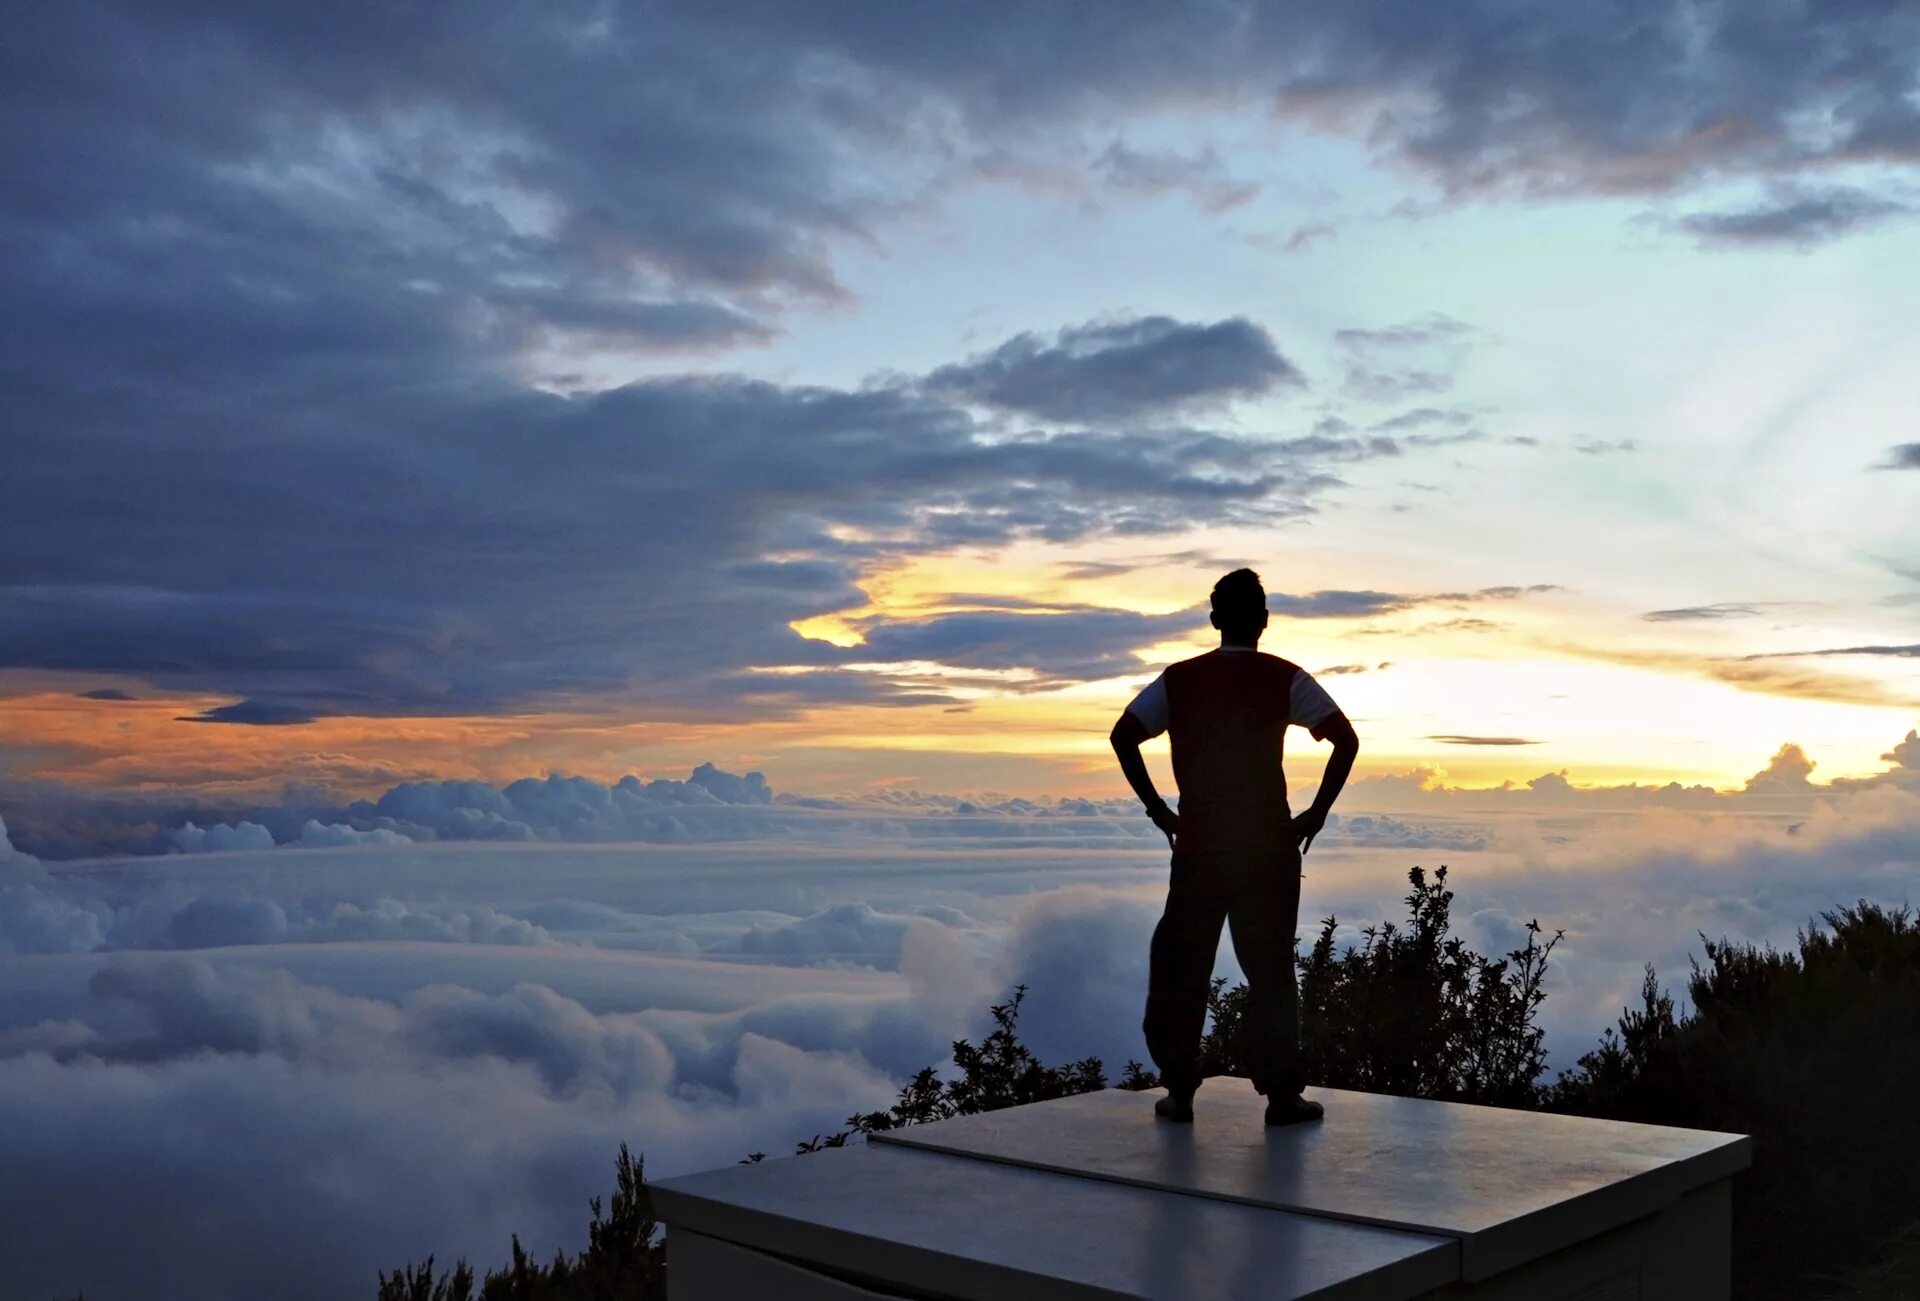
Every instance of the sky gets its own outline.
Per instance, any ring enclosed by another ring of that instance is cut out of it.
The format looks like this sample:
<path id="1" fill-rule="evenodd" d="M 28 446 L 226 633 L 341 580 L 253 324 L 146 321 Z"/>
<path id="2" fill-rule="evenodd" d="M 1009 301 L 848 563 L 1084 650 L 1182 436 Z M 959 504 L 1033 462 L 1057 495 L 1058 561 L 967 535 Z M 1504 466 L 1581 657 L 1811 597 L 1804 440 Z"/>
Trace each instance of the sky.
<path id="1" fill-rule="evenodd" d="M 16 830 L 54 795 L 126 794 L 233 803 L 297 784 L 349 800 L 422 778 L 675 776 L 709 760 L 825 796 L 890 786 L 1103 797 L 1118 790 L 1103 735 L 1159 664 L 1206 647 L 1205 591 L 1225 568 L 1251 563 L 1275 596 L 1268 647 L 1332 679 L 1363 737 L 1363 773 L 1432 767 L 1485 786 L 1566 770 L 1577 780 L 1736 783 L 1790 741 L 1833 776 L 1865 776 L 1920 714 L 1916 332 L 1914 15 L 1902 6 L 1594 6 L 1514 24 L 1499 7 L 1157 5 L 1118 23 L 1074 5 L 1020 6 L 992 24 L 916 7 L 588 4 L 406 14 L 349 6 L 323 19 L 210 5 L 81 5 L 34 17 L 10 51 L 1 273 L 9 301 L 0 479 L 0 772 Z"/>
<path id="2" fill-rule="evenodd" d="M 1136 1057 L 1145 955 L 1167 861 L 1107 748 L 1114 717 L 1162 665 L 1207 648 L 1206 591 L 1225 570 L 1250 564 L 1269 590 L 1268 648 L 1312 671 L 1357 724 L 1356 775 L 1308 859 L 1302 920 L 1357 928 L 1399 915 L 1408 869 L 1449 864 L 1460 932 L 1487 953 L 1560 929 L 1544 1016 L 1555 1067 L 1571 1065 L 1655 966 L 1674 984 L 1704 935 L 1772 945 L 1855 898 L 1905 903 L 1920 872 L 1920 288 L 1920 14 L 1901 4 L 1464 3 L 1003 5 L 750 2 L 276 6 L 87 0 L 32 8 L 0 46 L 0 1149 L 1 1276 L 35 1293 L 275 1294 L 350 1295 L 405 1259 L 575 1248 L 623 1139 L 667 1175 L 786 1146 L 885 1102 L 1019 981 L 1034 989 L 1023 1026 L 1045 1056 Z M 1325 751 L 1297 731 L 1286 758 L 1294 791 L 1313 788 Z"/>

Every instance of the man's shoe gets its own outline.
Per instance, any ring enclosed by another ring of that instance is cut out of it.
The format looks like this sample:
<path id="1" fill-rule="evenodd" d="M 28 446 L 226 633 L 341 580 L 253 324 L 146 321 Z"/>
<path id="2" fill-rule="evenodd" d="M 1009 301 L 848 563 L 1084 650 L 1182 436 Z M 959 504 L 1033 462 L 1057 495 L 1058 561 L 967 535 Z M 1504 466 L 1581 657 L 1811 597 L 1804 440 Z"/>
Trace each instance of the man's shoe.
<path id="1" fill-rule="evenodd" d="M 1267 1104 L 1264 1123 L 1270 1128 L 1320 1120 L 1325 1116 L 1323 1104 L 1297 1096 L 1272 1098 Z"/>
<path id="2" fill-rule="evenodd" d="M 1170 1093 L 1155 1101 L 1154 1112 L 1157 1118 L 1178 1123 L 1192 1123 L 1194 1116 L 1191 1095 L 1179 1096 Z"/>

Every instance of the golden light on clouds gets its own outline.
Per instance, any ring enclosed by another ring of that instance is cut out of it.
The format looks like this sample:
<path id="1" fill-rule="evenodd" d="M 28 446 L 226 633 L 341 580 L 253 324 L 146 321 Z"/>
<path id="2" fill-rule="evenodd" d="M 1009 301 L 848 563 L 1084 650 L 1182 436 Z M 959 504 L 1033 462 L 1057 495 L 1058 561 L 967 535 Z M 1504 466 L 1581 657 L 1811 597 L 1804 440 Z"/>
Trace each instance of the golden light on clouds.
<path id="1" fill-rule="evenodd" d="M 835 667 L 937 700 L 913 704 L 815 703 L 781 685 L 818 670 L 808 665 L 762 665 L 768 695 L 722 717 L 671 699 L 580 700 L 503 716 L 334 718 L 287 726 L 236 726 L 183 721 L 232 698 L 153 694 L 131 683 L 132 701 L 82 699 L 73 692 L 103 684 L 0 677 L 0 725 L 15 774 L 94 788 L 197 790 L 205 794 L 271 794 L 285 781 L 317 783 L 340 795 L 372 795 L 403 779 L 470 778 L 497 783 L 555 771 L 596 777 L 681 776 L 700 762 L 766 770 L 778 789 L 831 794 L 902 780 L 902 774 L 956 793 L 1027 786 L 1035 793 L 1109 795 L 1123 792 L 1105 738 L 1119 711 L 1159 668 L 1215 643 L 1202 612 L 1210 583 L 1230 564 L 1280 540 L 1236 537 L 1246 550 L 1194 545 L 1055 547 L 1036 543 L 913 558 L 864 576 L 862 606 L 794 624 L 798 633 L 847 649 L 861 645 L 863 624 L 993 610 L 1036 617 L 1100 608 L 1156 616 L 1192 611 L 1192 631 L 1135 648 L 1135 666 L 1101 680 L 1058 684 L 1031 668 L 979 668 L 927 660 L 853 661 Z M 1345 617 L 1275 617 L 1262 646 L 1313 671 L 1355 720 L 1363 741 L 1361 773 L 1443 769 L 1456 784 L 1493 785 L 1566 769 L 1579 781 L 1697 782 L 1737 786 L 1785 741 L 1806 745 L 1825 778 L 1877 771 L 1885 747 L 1915 722 L 1902 663 L 1829 665 L 1820 658 L 1751 659 L 1773 644 L 1748 629 L 1655 626 L 1575 592 L 1507 587 L 1380 596 L 1334 563 L 1315 564 L 1312 582 L 1269 583 L 1275 595 L 1379 598 L 1377 611 Z M 1321 748 L 1298 733 L 1288 761 L 1295 783 L 1316 779 Z"/>

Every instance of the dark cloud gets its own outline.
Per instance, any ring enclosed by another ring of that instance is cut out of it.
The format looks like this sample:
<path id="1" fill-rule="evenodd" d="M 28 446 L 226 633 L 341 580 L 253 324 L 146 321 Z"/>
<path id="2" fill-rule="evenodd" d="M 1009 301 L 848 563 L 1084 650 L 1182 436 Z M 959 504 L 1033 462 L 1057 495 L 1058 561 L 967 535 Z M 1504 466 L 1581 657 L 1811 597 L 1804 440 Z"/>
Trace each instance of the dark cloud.
<path id="1" fill-rule="evenodd" d="M 915 620 L 884 620 L 861 626 L 866 641 L 853 653 L 874 661 L 932 661 L 957 667 L 987 670 L 1027 670 L 1035 674 L 1035 687 L 1110 677 L 1141 670 L 1143 664 L 1133 651 L 1207 627 L 1205 614 L 1199 608 L 1167 615 L 1147 615 L 1125 610 L 1070 607 L 1041 613 L 983 611 L 946 614 Z"/>
<path id="2" fill-rule="evenodd" d="M 1440 604 L 1457 605 L 1486 601 L 1506 601 L 1562 590 L 1558 584 L 1533 584 L 1529 585 L 1498 585 L 1467 591 L 1454 591 L 1426 594 L 1402 594 L 1373 591 L 1325 590 L 1303 595 L 1268 592 L 1267 603 L 1270 613 L 1295 618 L 1362 618 Z M 1454 620 L 1452 624 L 1494 626 L 1479 620 Z"/>
<path id="3" fill-rule="evenodd" d="M 1470 591 L 1442 593 L 1430 598 L 1435 601 L 1458 601 L 1467 602 L 1483 600 L 1504 601 L 1565 590 L 1560 584 L 1537 583 L 1526 585 L 1496 585 Z"/>
<path id="4" fill-rule="evenodd" d="M 1213 406 L 1306 382 L 1296 367 L 1280 354 L 1266 330 L 1242 317 L 1206 325 L 1186 324 L 1161 316 L 1109 323 L 1091 323 L 1062 330 L 1050 339 L 1023 333 L 978 358 L 934 370 L 926 379 L 926 388 L 943 396 L 1051 420 L 1085 424 L 1146 418 Z"/>
<path id="5" fill-rule="evenodd" d="M 1065 542 L 1112 534 L 1166 534 L 1200 522 L 1265 524 L 1300 513 L 1329 481 L 1318 463 L 1369 449 L 1233 437 L 1202 431 L 989 435 L 954 407 L 892 387 L 852 393 L 716 377 L 659 380 L 574 399 L 480 385 L 432 395 L 354 389 L 312 398 L 297 420 L 243 456 L 191 459 L 209 424 L 285 419 L 271 385 L 257 385 L 256 405 L 210 394 L 138 394 L 146 407 L 101 423 L 93 457 L 77 461 L 53 409 L 20 419 L 3 455 L 16 472 L 0 475 L 0 508 L 27 525 L 0 565 L 0 664 L 145 676 L 160 685 L 272 702 L 278 714 L 483 711 L 545 695 L 618 694 L 720 708 L 737 699 L 741 670 L 767 664 L 832 666 L 847 656 L 791 632 L 790 622 L 865 602 L 854 581 L 863 567 L 892 557 L 1027 538 Z M 759 699 L 894 698 L 884 679 L 790 679 Z M 117 510 L 116 546 L 99 549 L 86 507 L 105 501 Z M 265 722 L 258 704 L 222 707 L 210 720 Z"/>
<path id="6" fill-rule="evenodd" d="M 1702 621 L 1757 617 L 1763 612 L 1760 605 L 1745 603 L 1716 603 L 1710 605 L 1682 607 L 1650 611 L 1641 616 L 1644 620 L 1656 622 Z"/>
<path id="7" fill-rule="evenodd" d="M 1768 197 L 1746 208 L 1689 213 L 1671 223 L 1677 229 L 1694 237 L 1705 247 L 1752 247 L 1789 246 L 1808 248 L 1912 213 L 1912 205 L 1854 188 L 1839 186 L 1810 190 L 1790 186 L 1776 188 Z"/>
<path id="8" fill-rule="evenodd" d="M 321 715 L 302 705 L 254 699 L 244 699 L 232 704 L 210 708 L 198 714 L 183 717 L 180 721 L 272 726 L 309 724 Z"/>
<path id="9" fill-rule="evenodd" d="M 1060 174 L 1164 109 L 1264 107 L 1286 122 L 1351 133 L 1459 197 L 1677 193 L 1706 178 L 1920 158 L 1920 123 L 1904 61 L 1920 20 L 1898 8 L 1797 5 L 1626 15 L 1609 6 L 1557 7 L 1517 25 L 1501 7 L 1341 6 L 1301 15 L 1168 5 L 1118 28 L 1096 6 L 1025 9 L 990 25 L 957 8 L 900 20 L 852 5 L 459 6 L 228 6 L 104 3 L 38 7 L 1 51 L 0 392 L 9 426 L 0 446 L 0 666 L 106 673 L 234 697 L 224 715 L 469 711 L 613 695 L 667 710 L 732 708 L 760 665 L 819 665 L 755 699 L 756 709 L 799 707 L 807 698 L 925 699 L 925 690 L 831 670 L 845 658 L 790 631 L 792 621 L 858 605 L 864 567 L 958 545 L 1167 533 L 1201 522 L 1263 527 L 1309 510 L 1334 458 L 1391 454 L 1390 443 L 1263 442 L 1196 430 L 1138 433 L 1174 413 L 1299 382 L 1258 324 L 1145 318 L 1034 337 L 946 371 L 945 383 L 1028 416 L 1097 423 L 1112 433 L 1007 432 L 910 383 L 845 392 L 706 375 L 559 398 L 528 379 L 596 387 L 582 355 L 656 356 L 756 344 L 800 312 L 848 302 L 834 265 L 844 250 L 885 253 L 890 232 L 1008 157 Z M 1205 148 L 1181 160 L 1123 147 L 1101 169 L 1125 191 L 1210 184 Z M 1353 347 L 1402 355 L 1462 343 L 1458 322 L 1436 318 L 1352 334 Z M 1447 368 L 1397 359 L 1372 390 L 1433 388 Z"/>
<path id="10" fill-rule="evenodd" d="M 1835 656 L 1869 656 L 1903 658 L 1920 658 L 1920 644 L 1871 644 L 1799 651 L 1762 653 L 1738 657 L 1742 661 L 1752 661 Z"/>
<path id="11" fill-rule="evenodd" d="M 103 688 L 77 693 L 79 698 L 101 701 L 130 702 L 136 699 L 131 693 L 115 688 Z"/>
<path id="12" fill-rule="evenodd" d="M 1472 424 L 1472 416 L 1467 412 L 1455 409 L 1450 410 L 1432 407 L 1420 407 L 1406 411 L 1372 425 L 1373 430 L 1389 433 L 1419 429 L 1432 425 L 1442 425 L 1458 427 Z"/>
<path id="13" fill-rule="evenodd" d="M 1302 595 L 1268 592 L 1267 607 L 1272 614 L 1293 618 L 1360 618 L 1407 609 L 1420 603 L 1421 598 L 1377 591 L 1332 589 Z"/>
<path id="14" fill-rule="evenodd" d="M 1895 445 L 1889 449 L 1885 459 L 1877 468 L 1886 469 L 1911 469 L 1920 470 L 1920 441 Z"/>
<path id="15" fill-rule="evenodd" d="M 1524 746 L 1541 744 L 1542 742 L 1530 739 L 1506 736 L 1488 736 L 1453 734 L 1440 734 L 1427 737 L 1428 740 L 1454 745 L 1475 746 Z"/>
<path id="16" fill-rule="evenodd" d="M 1574 445 L 1573 450 L 1583 455 L 1596 456 L 1637 451 L 1638 445 L 1637 440 L 1629 439 L 1607 440 L 1589 439 Z"/>

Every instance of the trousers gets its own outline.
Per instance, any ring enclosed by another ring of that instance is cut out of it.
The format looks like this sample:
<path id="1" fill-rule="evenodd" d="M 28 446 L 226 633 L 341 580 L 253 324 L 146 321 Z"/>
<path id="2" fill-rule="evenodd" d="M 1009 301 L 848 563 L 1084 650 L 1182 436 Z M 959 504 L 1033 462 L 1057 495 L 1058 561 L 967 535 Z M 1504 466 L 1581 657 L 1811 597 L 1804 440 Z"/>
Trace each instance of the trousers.
<path id="1" fill-rule="evenodd" d="M 1235 1049 L 1259 1093 L 1285 1097 L 1298 1093 L 1305 1083 L 1300 1061 L 1298 991 L 1294 955 L 1302 865 L 1297 846 L 1289 840 L 1243 848 L 1173 853 L 1166 905 L 1151 941 L 1149 987 L 1143 1028 L 1148 1050 L 1170 1094 L 1190 1094 L 1200 1085 L 1200 1048 L 1212 973 L 1223 923 L 1230 925 L 1235 954 L 1247 980 L 1248 993 Z"/>

